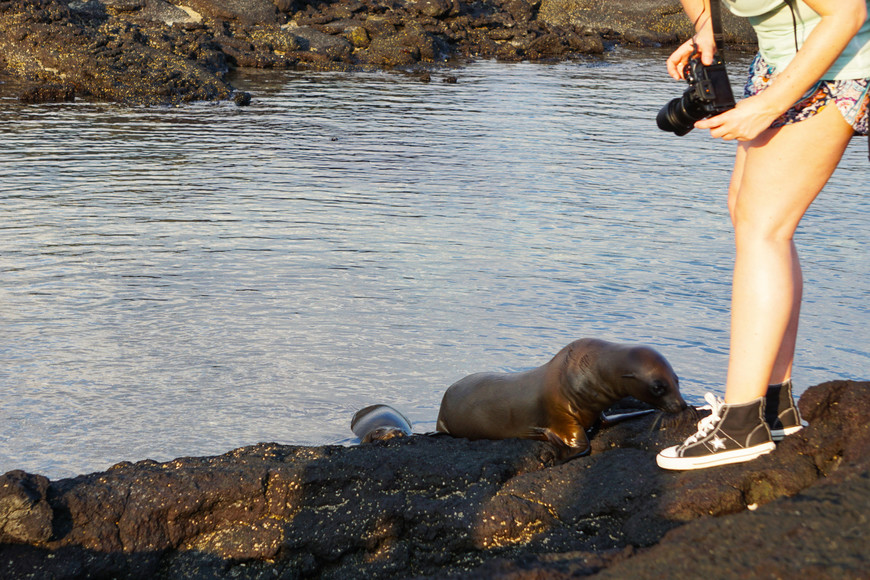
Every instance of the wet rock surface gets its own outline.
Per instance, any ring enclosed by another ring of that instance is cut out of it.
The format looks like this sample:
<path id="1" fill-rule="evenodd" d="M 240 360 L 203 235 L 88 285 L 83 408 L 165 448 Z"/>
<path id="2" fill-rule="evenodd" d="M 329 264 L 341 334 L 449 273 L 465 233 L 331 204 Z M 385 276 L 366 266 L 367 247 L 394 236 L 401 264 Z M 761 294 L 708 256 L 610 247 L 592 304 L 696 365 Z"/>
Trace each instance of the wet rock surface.
<path id="1" fill-rule="evenodd" d="M 217 457 L 120 464 L 107 471 L 53 482 L 41 476 L 14 471 L 0 477 L 0 577 L 241 578 L 414 578 L 562 578 L 765 577 L 866 578 L 870 557 L 866 554 L 870 512 L 870 383 L 839 381 L 811 387 L 799 401 L 809 427 L 783 441 L 772 454 L 749 463 L 683 473 L 661 471 L 655 464 L 655 451 L 692 433 L 698 415 L 689 411 L 674 417 L 651 415 L 605 427 L 594 435 L 592 455 L 558 464 L 548 443 L 522 440 L 472 442 L 447 436 L 412 436 L 350 447 L 307 447 L 260 444 Z"/>
<path id="2" fill-rule="evenodd" d="M 0 0 L 0 83 L 8 77 L 24 83 L 21 100 L 29 103 L 87 98 L 137 104 L 177 104 L 197 100 L 236 99 L 226 76 L 231 67 L 346 69 L 369 67 L 425 68 L 475 58 L 500 59 L 509 61 L 571 58 L 580 55 L 600 53 L 615 43 L 650 46 L 676 43 L 692 34 L 677 0 L 617 1 L 583 0 L 57 0 Z M 724 25 L 731 43 L 752 45 L 754 38 L 746 23 L 726 15 Z"/>

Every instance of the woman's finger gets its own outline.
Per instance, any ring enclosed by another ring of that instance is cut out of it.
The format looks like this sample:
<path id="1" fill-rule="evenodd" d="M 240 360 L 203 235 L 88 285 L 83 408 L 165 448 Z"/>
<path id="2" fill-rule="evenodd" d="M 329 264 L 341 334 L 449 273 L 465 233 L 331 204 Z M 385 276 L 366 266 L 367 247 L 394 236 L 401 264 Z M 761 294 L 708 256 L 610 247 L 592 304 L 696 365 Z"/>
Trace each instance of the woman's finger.
<path id="1" fill-rule="evenodd" d="M 684 79 L 683 71 L 688 61 L 689 57 L 694 50 L 694 45 L 692 40 L 688 40 L 675 50 L 666 61 L 667 69 L 670 76 L 676 79 Z"/>

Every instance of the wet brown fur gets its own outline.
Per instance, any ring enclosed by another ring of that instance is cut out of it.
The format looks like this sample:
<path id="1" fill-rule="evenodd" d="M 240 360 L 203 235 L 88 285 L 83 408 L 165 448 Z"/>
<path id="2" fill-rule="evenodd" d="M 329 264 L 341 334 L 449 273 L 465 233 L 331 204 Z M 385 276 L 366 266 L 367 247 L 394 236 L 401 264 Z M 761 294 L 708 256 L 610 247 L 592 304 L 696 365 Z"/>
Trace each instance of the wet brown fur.
<path id="1" fill-rule="evenodd" d="M 678 389 L 678 380 L 671 366 L 659 353 L 647 347 L 612 343 L 595 339 L 580 339 L 566 346 L 545 365 L 518 373 L 477 373 L 461 379 L 448 388 L 442 400 L 436 429 L 454 436 L 472 439 L 502 439 L 514 437 L 547 440 L 561 449 L 559 455 L 568 457 L 584 454 L 590 448 L 586 430 L 594 424 L 602 411 L 626 396 L 632 396 L 667 412 L 678 412 L 686 407 Z"/>
<path id="2" fill-rule="evenodd" d="M 690 406 L 681 413 L 673 414 L 657 413 L 648 431 L 652 432 L 658 429 L 663 430 L 673 430 L 678 431 L 683 429 L 690 425 L 696 425 L 703 415 L 697 411 L 696 407 Z"/>

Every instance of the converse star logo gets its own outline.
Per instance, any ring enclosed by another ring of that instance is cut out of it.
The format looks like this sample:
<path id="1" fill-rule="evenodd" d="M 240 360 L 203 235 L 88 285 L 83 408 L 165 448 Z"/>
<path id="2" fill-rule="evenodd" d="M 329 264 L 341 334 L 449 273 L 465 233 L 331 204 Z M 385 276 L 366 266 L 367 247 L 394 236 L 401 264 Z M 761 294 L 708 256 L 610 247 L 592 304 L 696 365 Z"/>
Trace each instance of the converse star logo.
<path id="1" fill-rule="evenodd" d="M 723 440 L 719 437 L 715 436 L 710 442 L 714 450 L 725 449 L 725 444 Z"/>

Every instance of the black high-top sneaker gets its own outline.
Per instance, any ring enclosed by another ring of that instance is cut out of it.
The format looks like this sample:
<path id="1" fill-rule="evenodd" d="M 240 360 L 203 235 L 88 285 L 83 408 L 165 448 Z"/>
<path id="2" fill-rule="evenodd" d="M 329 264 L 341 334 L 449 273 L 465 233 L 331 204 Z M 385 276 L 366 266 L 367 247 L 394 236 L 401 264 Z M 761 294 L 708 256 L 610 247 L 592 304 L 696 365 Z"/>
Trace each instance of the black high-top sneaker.
<path id="1" fill-rule="evenodd" d="M 801 417 L 798 409 L 794 403 L 792 392 L 792 383 L 790 378 L 782 383 L 768 386 L 768 390 L 765 399 L 765 405 L 764 418 L 770 429 L 772 439 L 777 442 L 802 429 Z"/>
<path id="2" fill-rule="evenodd" d="M 747 403 L 730 405 L 708 392 L 704 398 L 712 407 L 712 414 L 698 422 L 698 432 L 685 440 L 683 444 L 664 449 L 657 456 L 657 464 L 662 468 L 676 470 L 698 469 L 727 464 L 748 461 L 770 452 L 775 448 L 768 426 L 763 417 L 765 399 L 761 397 Z"/>

